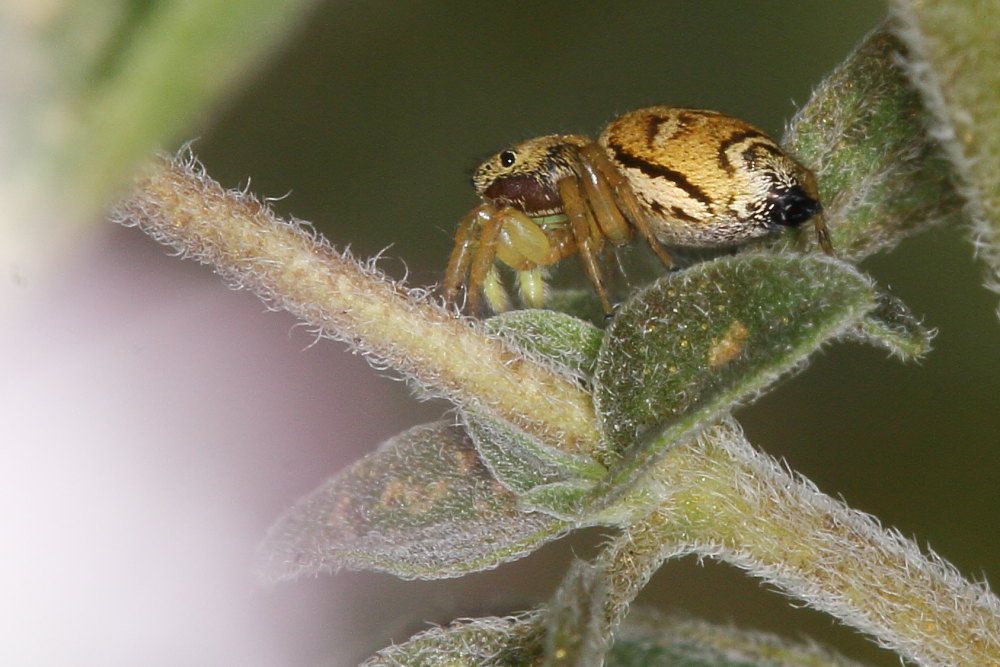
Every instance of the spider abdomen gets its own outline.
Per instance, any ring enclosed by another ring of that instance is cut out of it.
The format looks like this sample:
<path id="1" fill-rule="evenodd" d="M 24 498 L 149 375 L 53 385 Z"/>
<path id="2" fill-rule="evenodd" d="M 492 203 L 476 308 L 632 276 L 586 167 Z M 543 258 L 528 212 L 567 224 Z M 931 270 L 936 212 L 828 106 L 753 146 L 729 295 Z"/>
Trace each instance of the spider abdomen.
<path id="1" fill-rule="evenodd" d="M 783 227 L 799 225 L 816 215 L 820 209 L 810 173 L 787 154 L 764 132 L 743 121 L 714 111 L 658 106 L 627 113 L 612 121 L 600 135 L 599 143 L 629 182 L 637 198 L 648 214 L 650 227 L 658 240 L 669 245 L 709 246 L 738 244 L 773 233 Z"/>

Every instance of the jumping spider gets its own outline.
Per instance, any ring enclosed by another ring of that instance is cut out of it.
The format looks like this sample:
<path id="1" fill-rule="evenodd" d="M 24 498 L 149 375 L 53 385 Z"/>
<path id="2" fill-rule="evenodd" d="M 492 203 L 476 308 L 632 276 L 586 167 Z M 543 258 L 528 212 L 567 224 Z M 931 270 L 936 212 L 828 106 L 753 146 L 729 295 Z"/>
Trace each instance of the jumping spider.
<path id="1" fill-rule="evenodd" d="M 526 307 L 544 307 L 545 289 L 543 268 L 577 252 L 606 313 L 613 312 L 598 259 L 606 242 L 617 246 L 631 242 L 635 229 L 669 269 L 674 262 L 663 245 L 709 247 L 737 245 L 814 219 L 819 244 L 827 254 L 833 254 L 813 173 L 782 151 L 773 139 L 747 123 L 714 111 L 661 106 L 625 113 L 607 125 L 596 142 L 580 135 L 550 135 L 528 140 L 497 153 L 475 169 L 473 184 L 484 203 L 474 208 L 460 223 L 442 287 L 445 298 L 454 304 L 464 284 L 468 312 L 478 312 L 482 293 L 493 312 L 509 310 L 511 302 L 497 272 L 497 260 L 517 271 L 521 298 Z"/>

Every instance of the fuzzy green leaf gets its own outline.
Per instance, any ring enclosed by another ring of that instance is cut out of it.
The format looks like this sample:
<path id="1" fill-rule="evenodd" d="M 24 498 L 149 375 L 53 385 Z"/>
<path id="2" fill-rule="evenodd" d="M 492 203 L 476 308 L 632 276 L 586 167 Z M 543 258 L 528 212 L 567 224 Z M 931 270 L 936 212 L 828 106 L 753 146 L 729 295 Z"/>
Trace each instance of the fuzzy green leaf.
<path id="1" fill-rule="evenodd" d="M 903 302 L 896 297 L 883 293 L 878 293 L 876 307 L 865 316 L 859 323 L 856 335 L 860 340 L 884 347 L 894 355 L 902 359 L 917 359 L 929 352 L 935 332 L 924 327 Z"/>
<path id="2" fill-rule="evenodd" d="M 462 414 L 469 433 L 483 461 L 500 483 L 518 495 L 523 507 L 537 509 L 565 517 L 593 485 L 607 473 L 607 469 L 591 457 L 570 454 L 545 444 L 509 423 L 472 410 L 465 410 Z M 591 324 L 562 313 L 545 310 L 518 310 L 496 316 L 483 323 L 487 332 L 502 337 L 529 355 L 582 382 L 589 382 L 604 332 Z"/>
<path id="3" fill-rule="evenodd" d="M 605 663 L 609 667 L 860 667 L 859 664 L 812 643 L 794 643 L 780 637 L 766 633 L 743 630 L 730 626 L 718 626 L 694 619 L 667 616 L 638 610 L 632 612 L 620 630 Z"/>
<path id="4" fill-rule="evenodd" d="M 590 378 L 603 336 L 603 331 L 589 323 L 561 312 L 546 310 L 529 309 L 502 313 L 484 322 L 485 329 L 490 333 L 503 336 L 518 346 L 540 357 L 558 368 L 582 378 Z M 586 297 L 593 303 L 599 303 L 591 291 Z"/>
<path id="5" fill-rule="evenodd" d="M 406 578 L 438 578 L 456 576 L 490 568 L 525 555 L 563 533 L 571 526 L 548 515 L 521 510 L 516 496 L 498 483 L 480 459 L 470 439 L 461 428 L 442 421 L 413 428 L 389 440 L 372 453 L 342 471 L 300 501 L 270 529 L 262 549 L 262 576 L 270 582 L 344 568 L 381 570 Z"/>
<path id="6" fill-rule="evenodd" d="M 591 458 L 580 455 L 573 455 L 545 444 L 509 423 L 472 410 L 465 410 L 463 414 L 468 431 L 484 462 L 502 484 L 519 496 L 523 506 L 565 516 L 587 491 L 607 473 L 606 468 Z M 582 381 L 589 381 L 604 333 L 591 324 L 562 313 L 539 310 L 523 310 L 501 314 L 485 322 L 486 331 L 503 337 L 536 358 Z"/>
<path id="7" fill-rule="evenodd" d="M 572 511 L 568 509 L 608 471 L 603 466 L 586 456 L 570 454 L 544 444 L 508 423 L 466 410 L 464 414 L 467 429 L 483 461 L 500 483 L 517 495 L 524 506 L 551 512 L 563 516 Z"/>
<path id="8" fill-rule="evenodd" d="M 799 364 L 825 341 L 855 325 L 876 303 L 871 281 L 848 264 L 820 256 L 742 254 L 699 264 L 659 280 L 622 305 L 606 333 L 594 378 L 595 404 L 608 438 L 622 453 L 644 433 L 666 431 L 653 440 L 655 445 L 633 447 L 628 458 L 607 483 L 610 489 L 624 481 L 660 448 L 689 434 L 756 393 Z"/>
<path id="9" fill-rule="evenodd" d="M 997 37 L 1000 24 L 1000 5 L 994 0 L 919 0 L 893 0 L 894 30 L 910 48 L 906 68 L 934 119 L 931 126 L 931 134 L 940 141 L 959 178 L 973 226 L 977 248 L 992 269 L 991 288 L 1000 292 L 1000 138 L 1000 41 Z"/>
<path id="10" fill-rule="evenodd" d="M 701 620 L 664 615 L 639 609 L 633 611 L 617 633 L 614 644 L 605 656 L 605 646 L 596 645 L 578 653 L 553 653 L 551 647 L 545 651 L 547 612 L 529 612 L 509 617 L 487 617 L 460 621 L 420 633 L 402 643 L 385 648 L 363 663 L 361 667 L 511 667 L 547 664 L 583 666 L 604 664 L 611 667 L 860 667 L 856 663 L 813 643 L 795 643 L 771 634 L 711 624 Z"/>
<path id="11" fill-rule="evenodd" d="M 519 503 L 524 509 L 541 511 L 561 519 L 573 522 L 577 528 L 596 523 L 586 516 L 581 517 L 579 511 L 587 495 L 596 488 L 596 483 L 592 481 L 583 479 L 574 479 L 537 486 L 519 496 Z"/>
<path id="12" fill-rule="evenodd" d="M 839 257 L 856 261 L 872 253 L 895 245 L 898 241 L 935 223 L 963 221 L 962 201 L 953 184 L 952 171 L 936 141 L 927 136 L 929 117 L 917 92 L 910 82 L 902 64 L 908 56 L 906 49 L 885 25 L 872 32 L 841 66 L 820 83 L 812 97 L 792 120 L 782 144 L 815 172 L 835 251 Z M 787 248 L 794 243 L 795 234 L 784 234 L 772 244 L 777 248 Z M 811 228 L 802 229 L 801 240 L 813 245 Z"/>
<path id="13" fill-rule="evenodd" d="M 363 667 L 397 667 L 401 665 L 416 667 L 508 667 L 534 664 L 542 652 L 542 639 L 544 634 L 543 613 L 530 612 L 517 616 L 501 618 L 489 617 L 456 622 L 446 627 L 434 628 L 416 635 L 405 642 L 382 650 L 361 665 Z"/>
<path id="14" fill-rule="evenodd" d="M 608 318 L 595 294 L 594 289 L 589 288 L 574 288 L 552 289 L 546 296 L 547 308 L 574 316 L 601 329 L 607 324 Z"/>

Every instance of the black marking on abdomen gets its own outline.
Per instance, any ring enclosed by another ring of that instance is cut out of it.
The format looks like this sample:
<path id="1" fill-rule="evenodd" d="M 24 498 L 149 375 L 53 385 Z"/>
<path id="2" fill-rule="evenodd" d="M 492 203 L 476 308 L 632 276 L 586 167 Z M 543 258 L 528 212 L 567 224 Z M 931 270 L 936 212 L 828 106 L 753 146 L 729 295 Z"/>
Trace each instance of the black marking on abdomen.
<path id="1" fill-rule="evenodd" d="M 697 218 L 687 213 L 679 207 L 675 206 L 671 208 L 671 213 L 676 219 L 683 220 L 687 222 L 695 223 L 699 223 L 702 221 Z"/>
<path id="2" fill-rule="evenodd" d="M 713 206 L 713 200 L 698 187 L 692 183 L 681 173 L 664 166 L 655 164 L 626 152 L 622 147 L 614 144 L 608 144 L 613 152 L 616 160 L 625 167 L 633 168 L 652 178 L 663 178 L 671 182 L 691 197 L 709 207 Z"/>
<path id="3" fill-rule="evenodd" d="M 719 144 L 717 151 L 717 155 L 719 166 L 728 173 L 733 173 L 734 169 L 726 153 L 730 147 L 741 142 L 751 138 L 758 138 L 770 142 L 769 138 L 761 132 L 754 130 L 744 130 L 733 134 L 727 139 Z"/>

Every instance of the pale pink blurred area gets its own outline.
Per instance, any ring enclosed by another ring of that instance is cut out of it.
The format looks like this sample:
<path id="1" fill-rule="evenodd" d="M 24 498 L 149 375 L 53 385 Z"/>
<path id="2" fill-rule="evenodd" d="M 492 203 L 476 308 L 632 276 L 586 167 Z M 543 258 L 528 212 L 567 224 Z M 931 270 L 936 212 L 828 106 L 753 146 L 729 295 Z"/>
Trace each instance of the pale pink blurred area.
<path id="1" fill-rule="evenodd" d="M 253 295 L 229 291 L 209 270 L 173 258 L 137 231 L 108 226 L 46 284 L 25 283 L 17 307 L 0 321 L 2 422 L 0 426 L 0 512 L 4 541 L 0 582 L 0 665 L 267 665 L 314 664 L 345 631 L 339 611 L 352 600 L 352 577 L 330 577 L 265 590 L 253 577 L 253 554 L 269 523 L 300 496 L 386 438 L 413 424 L 428 407 L 398 408 L 406 388 L 381 377 L 340 343 L 315 338 L 287 314 L 269 312 Z"/>

